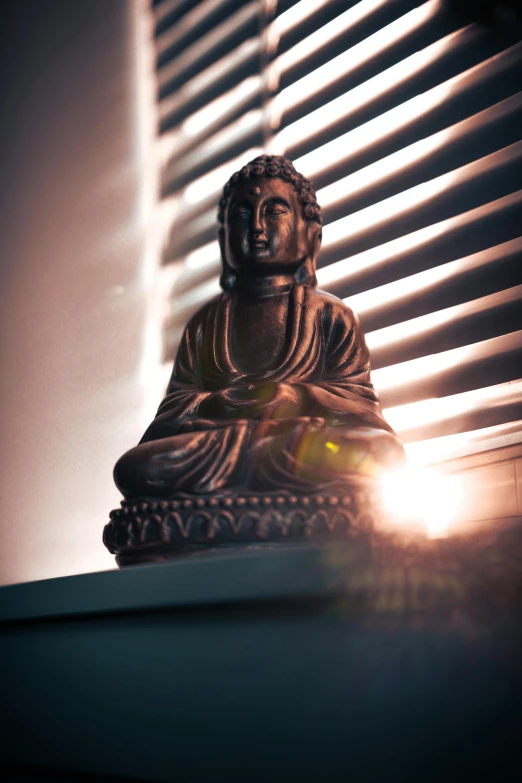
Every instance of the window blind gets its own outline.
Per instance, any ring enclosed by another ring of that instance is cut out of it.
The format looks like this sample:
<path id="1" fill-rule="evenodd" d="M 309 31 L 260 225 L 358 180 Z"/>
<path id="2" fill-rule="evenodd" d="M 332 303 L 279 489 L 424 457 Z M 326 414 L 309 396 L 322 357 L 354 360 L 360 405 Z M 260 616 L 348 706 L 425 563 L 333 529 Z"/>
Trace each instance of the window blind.
<path id="1" fill-rule="evenodd" d="M 362 0 L 353 3 L 334 0 L 204 0 L 163 0 L 153 4 L 157 66 L 161 200 L 157 209 L 164 270 L 178 270 L 164 330 L 164 361 L 171 366 L 183 326 L 194 311 L 218 292 L 219 252 L 216 237 L 216 209 L 222 185 L 235 170 L 262 151 L 284 154 L 314 183 L 324 216 L 323 246 L 318 262 L 319 287 L 344 299 L 360 317 L 370 349 L 373 379 L 388 420 L 416 458 L 429 462 L 506 435 L 522 440 L 522 70 L 521 22 L 514 12 L 505 24 L 488 27 L 459 12 L 461 4 L 439 0 Z"/>

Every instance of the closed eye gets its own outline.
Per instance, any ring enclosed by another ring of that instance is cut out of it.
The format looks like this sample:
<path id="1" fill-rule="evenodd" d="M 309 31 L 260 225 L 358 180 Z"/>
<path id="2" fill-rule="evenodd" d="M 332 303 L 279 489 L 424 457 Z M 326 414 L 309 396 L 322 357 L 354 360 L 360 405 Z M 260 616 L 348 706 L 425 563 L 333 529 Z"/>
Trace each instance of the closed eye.
<path id="1" fill-rule="evenodd" d="M 271 215 L 279 215 L 289 213 L 290 209 L 289 205 L 285 201 L 277 199 L 274 199 L 267 203 L 265 210 L 265 213 Z"/>
<path id="2" fill-rule="evenodd" d="M 229 216 L 233 219 L 242 219 L 250 217 L 250 209 L 245 205 L 238 204 L 240 205 L 234 205 Z"/>

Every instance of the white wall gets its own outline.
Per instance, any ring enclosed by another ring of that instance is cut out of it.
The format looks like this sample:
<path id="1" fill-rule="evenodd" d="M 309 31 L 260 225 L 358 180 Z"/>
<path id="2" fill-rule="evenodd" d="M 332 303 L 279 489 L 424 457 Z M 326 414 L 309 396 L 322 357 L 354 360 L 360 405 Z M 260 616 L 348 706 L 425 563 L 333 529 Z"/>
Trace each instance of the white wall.
<path id="1" fill-rule="evenodd" d="M 119 494 L 112 482 L 112 468 L 117 457 L 139 439 L 149 414 L 144 412 L 145 391 L 139 373 L 143 358 L 147 292 L 143 264 L 143 222 L 140 206 L 142 169 L 136 85 L 136 8 L 132 0 L 8 0 L 2 8 L 3 79 L 0 203 L 0 357 L 0 426 L 1 448 L 0 481 L 0 583 L 30 580 L 115 567 L 113 558 L 105 551 L 100 537 L 110 509 L 119 503 Z"/>

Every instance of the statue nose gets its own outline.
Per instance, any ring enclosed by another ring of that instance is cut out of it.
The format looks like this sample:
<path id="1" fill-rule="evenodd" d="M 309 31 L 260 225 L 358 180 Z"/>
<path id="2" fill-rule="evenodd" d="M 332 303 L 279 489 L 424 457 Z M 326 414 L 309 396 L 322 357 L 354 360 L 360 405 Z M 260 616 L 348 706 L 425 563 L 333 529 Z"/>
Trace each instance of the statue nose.
<path id="1" fill-rule="evenodd" d="M 263 225 L 259 223 L 255 223 L 252 230 L 252 236 L 255 241 L 266 241 L 266 236 L 265 229 Z"/>
<path id="2" fill-rule="evenodd" d="M 256 239 L 265 234 L 265 226 L 262 215 L 260 210 L 254 210 L 252 214 L 252 224 L 251 226 L 253 235 Z"/>

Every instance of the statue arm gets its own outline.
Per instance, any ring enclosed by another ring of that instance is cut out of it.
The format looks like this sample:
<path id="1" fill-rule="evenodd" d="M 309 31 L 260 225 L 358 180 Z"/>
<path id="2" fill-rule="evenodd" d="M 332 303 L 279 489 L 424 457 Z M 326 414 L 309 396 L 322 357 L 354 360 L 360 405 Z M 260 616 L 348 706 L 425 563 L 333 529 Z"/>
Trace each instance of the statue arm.
<path id="1" fill-rule="evenodd" d="M 305 416 L 338 422 L 352 427 L 370 427 L 392 432 L 383 418 L 379 402 L 370 378 L 369 352 L 358 320 L 351 310 L 339 300 L 328 297 L 324 303 L 319 314 L 321 321 L 321 375 L 315 382 L 303 382 L 297 377 L 281 381 L 268 380 L 252 384 L 235 385 L 211 394 L 201 404 L 199 415 L 213 419 L 231 418 L 270 419 L 274 420 Z"/>
<path id="2" fill-rule="evenodd" d="M 197 417 L 199 405 L 210 393 L 201 389 L 197 371 L 199 358 L 198 353 L 198 345 L 200 338 L 201 318 L 191 320 L 185 329 L 180 344 L 166 394 L 159 407 L 155 418 L 146 431 L 140 442 L 142 443 L 170 436 L 178 433 L 183 424 Z"/>
<path id="3" fill-rule="evenodd" d="M 324 372 L 319 382 L 312 384 L 299 384 L 306 399 L 306 411 L 309 415 L 318 416 L 354 427 L 369 427 L 393 433 L 391 428 L 384 419 L 378 397 L 371 381 L 369 351 L 357 316 L 341 302 L 328 302 L 328 309 L 323 320 L 324 325 L 325 359 Z"/>

